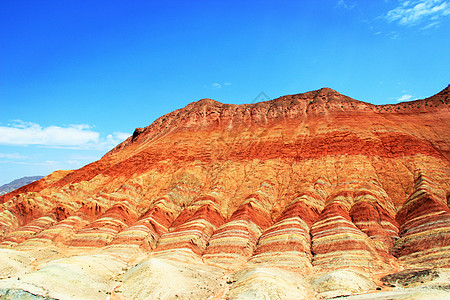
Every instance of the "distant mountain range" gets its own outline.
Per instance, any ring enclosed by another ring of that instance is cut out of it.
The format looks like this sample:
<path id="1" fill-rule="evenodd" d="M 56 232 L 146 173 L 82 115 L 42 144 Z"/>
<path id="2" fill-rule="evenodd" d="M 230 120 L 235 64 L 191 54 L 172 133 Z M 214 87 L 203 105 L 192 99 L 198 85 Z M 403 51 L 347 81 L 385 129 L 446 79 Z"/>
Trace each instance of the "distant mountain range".
<path id="1" fill-rule="evenodd" d="M 44 177 L 42 176 L 28 176 L 30 177 L 25 177 L 18 179 L 14 180 L 11 182 L 0 187 L 0 195 L 2 195 L 10 192 L 21 187 L 40 179 Z"/>

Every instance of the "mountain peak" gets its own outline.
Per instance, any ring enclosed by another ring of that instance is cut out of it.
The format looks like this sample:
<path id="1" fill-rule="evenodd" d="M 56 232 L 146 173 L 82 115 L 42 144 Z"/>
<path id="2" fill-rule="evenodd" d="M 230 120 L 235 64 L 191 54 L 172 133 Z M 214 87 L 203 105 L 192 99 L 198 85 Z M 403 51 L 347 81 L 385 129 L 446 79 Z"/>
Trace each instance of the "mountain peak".
<path id="1" fill-rule="evenodd" d="M 338 92 L 328 87 L 325 87 L 308 92 L 284 96 L 271 100 L 248 104 L 225 104 L 209 98 L 205 98 L 190 103 L 185 107 L 165 115 L 161 117 L 152 124 L 144 128 L 137 128 L 129 141 L 133 142 L 140 141 L 149 141 L 174 130 L 183 130 L 188 128 L 193 131 L 209 126 L 225 129 L 229 122 L 249 126 L 253 123 L 268 122 L 281 119 L 300 119 L 310 116 L 327 116 L 345 114 L 350 112 L 367 113 L 376 111 L 378 113 L 411 113 L 438 108 L 440 103 L 446 103 L 449 87 L 429 98 L 435 104 L 429 105 L 420 105 L 422 99 L 409 103 L 382 105 L 375 105 L 354 99 Z M 116 147 L 112 153 L 130 142 L 125 141 L 123 145 Z"/>
<path id="2" fill-rule="evenodd" d="M 186 107 L 187 108 L 205 107 L 218 106 L 222 105 L 224 104 L 220 102 L 209 98 L 204 98 L 197 101 L 189 103 Z"/>
<path id="3" fill-rule="evenodd" d="M 380 282 L 404 286 L 399 292 L 403 297 L 407 292 L 408 278 L 418 277 L 418 269 L 439 273 L 450 264 L 448 257 L 450 211 L 447 205 L 450 192 L 450 113 L 447 90 L 430 98 L 409 103 L 378 106 L 352 99 L 328 88 L 252 104 L 234 105 L 203 99 L 161 117 L 145 128 L 138 128 L 133 135 L 102 158 L 78 170 L 54 173 L 34 183 L 0 197 L 0 249 L 0 275 L 0 295 L 34 292 L 53 298 L 73 298 L 73 285 L 87 297 L 97 298 L 107 291 L 111 298 L 136 299 L 153 299 L 161 297 L 203 299 L 217 296 L 226 299 L 242 298 L 255 291 L 255 287 L 268 287 L 269 292 L 259 289 L 257 296 L 264 299 L 276 294 L 289 299 L 310 298 L 322 291 L 325 298 L 341 295 L 342 282 L 349 282 L 349 294 L 355 291 L 354 286 L 368 287 L 357 292 L 378 292 L 373 282 Z M 338 287 L 324 287 L 330 278 L 339 283 Z M 167 284 L 173 276 L 183 284 Z M 387 295 L 380 283 L 380 298 Z M 427 284 L 433 279 L 420 277 Z"/>
<path id="4" fill-rule="evenodd" d="M 336 91 L 328 87 L 324 87 L 318 90 L 318 91 L 322 93 L 326 93 L 328 94 L 332 93 L 333 94 L 341 94 Z"/>

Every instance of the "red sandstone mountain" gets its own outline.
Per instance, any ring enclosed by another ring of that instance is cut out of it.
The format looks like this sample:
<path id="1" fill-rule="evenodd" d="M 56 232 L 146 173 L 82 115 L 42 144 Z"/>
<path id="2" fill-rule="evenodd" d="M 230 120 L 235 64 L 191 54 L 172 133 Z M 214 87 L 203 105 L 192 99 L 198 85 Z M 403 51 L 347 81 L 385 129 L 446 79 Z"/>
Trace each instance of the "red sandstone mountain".
<path id="1" fill-rule="evenodd" d="M 75 171 L 61 171 L 0 197 L 0 257 L 34 263 L 9 265 L 6 274 L 19 275 L 25 280 L 0 279 L 0 296 L 5 285 L 9 293 L 29 293 L 57 298 L 69 298 L 74 295 L 95 298 L 105 293 L 122 299 L 172 297 L 229 299 L 244 297 L 293 298 L 329 297 L 372 291 L 379 285 L 381 295 L 397 297 L 377 280 L 386 274 L 391 282 L 398 271 L 429 267 L 436 272 L 433 283 L 450 265 L 450 212 L 448 205 L 450 190 L 450 87 L 430 98 L 391 105 L 374 105 L 352 99 L 328 88 L 254 104 L 232 105 L 204 99 L 161 117 L 146 128 L 137 128 L 132 136 L 95 162 Z M 75 268 L 68 276 L 92 279 L 98 286 L 98 294 L 88 282 L 78 293 L 56 279 L 61 264 Z M 94 270 L 81 272 L 75 267 L 101 264 L 110 260 L 109 274 Z M 433 294 L 445 293 L 430 282 Z M 179 278 L 173 284 L 165 276 Z M 423 293 L 411 287 L 407 293 Z M 159 287 L 169 285 L 164 292 Z"/>

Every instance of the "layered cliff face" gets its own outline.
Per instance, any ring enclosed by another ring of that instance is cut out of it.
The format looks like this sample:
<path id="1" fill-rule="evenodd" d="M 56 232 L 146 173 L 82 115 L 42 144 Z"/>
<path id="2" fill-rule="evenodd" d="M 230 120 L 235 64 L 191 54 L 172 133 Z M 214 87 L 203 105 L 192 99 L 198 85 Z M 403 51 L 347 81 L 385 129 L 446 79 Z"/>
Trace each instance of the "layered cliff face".
<path id="1" fill-rule="evenodd" d="M 390 105 L 378 106 L 352 99 L 328 88 L 254 104 L 232 105 L 204 99 L 161 117 L 148 127 L 136 129 L 133 135 L 98 161 L 75 171 L 58 171 L 36 182 L 0 197 L 0 277 L 0 295 L 26 296 L 37 295 L 53 298 L 98 298 L 106 295 L 120 299 L 181 297 L 188 298 L 321 298 L 375 291 L 387 297 L 429 293 L 443 296 L 446 292 L 438 288 L 448 274 L 446 268 L 450 266 L 450 121 L 450 87 L 427 99 Z M 427 290 L 410 285 L 406 290 L 397 291 L 379 279 L 417 268 L 433 269 L 438 275 L 430 277 Z"/>

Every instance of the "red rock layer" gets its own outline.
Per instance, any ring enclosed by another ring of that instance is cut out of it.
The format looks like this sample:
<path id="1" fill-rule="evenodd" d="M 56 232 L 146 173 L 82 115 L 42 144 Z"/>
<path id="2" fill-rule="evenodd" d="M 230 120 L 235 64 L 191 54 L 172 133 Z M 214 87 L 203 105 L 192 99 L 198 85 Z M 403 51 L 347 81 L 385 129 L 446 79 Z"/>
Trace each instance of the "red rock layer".
<path id="1" fill-rule="evenodd" d="M 33 182 L 29 184 L 0 197 L 0 203 L 4 203 L 13 197 L 22 194 L 26 194 L 32 192 L 39 191 L 53 184 L 58 181 L 65 176 L 74 171 L 58 170 L 60 171 L 56 171 L 41 179 Z"/>
<path id="2" fill-rule="evenodd" d="M 353 200 L 353 193 L 344 191 L 334 196 L 329 204 L 325 206 L 318 221 L 311 228 L 312 241 L 313 265 L 318 268 L 325 269 L 351 268 L 369 270 L 380 270 L 389 268 L 383 259 L 379 254 L 373 241 L 352 223 L 352 220 L 349 214 L 349 208 Z"/>
<path id="3" fill-rule="evenodd" d="M 28 250 L 39 249 L 37 248 L 53 245 L 65 247 L 69 245 L 74 235 L 79 230 L 86 226 L 103 212 L 103 209 L 97 202 L 93 201 L 84 204 L 76 213 L 64 219 L 61 216 L 57 218 L 58 220 L 63 219 L 52 226 L 43 230 L 33 237 L 28 239 L 17 246 L 16 249 L 24 250 Z"/>
<path id="4" fill-rule="evenodd" d="M 192 199 L 193 189 L 189 185 L 179 182 L 163 196 L 156 199 L 139 219 L 135 223 L 118 233 L 109 244 L 107 251 L 112 252 L 136 247 L 141 250 L 146 251 L 150 251 L 154 249 L 160 236 L 168 232 L 168 229 L 179 214 L 183 205 Z"/>
<path id="5" fill-rule="evenodd" d="M 116 237 L 110 242 L 109 246 L 120 246 L 127 247 L 134 245 L 146 251 L 150 251 L 155 248 L 158 239 L 160 235 L 167 232 L 171 222 L 173 221 L 174 210 L 168 202 L 166 198 L 161 198 L 153 204 L 145 214 L 139 218 L 139 220 L 131 226 L 118 233 Z"/>
<path id="6" fill-rule="evenodd" d="M 170 232 L 162 235 L 158 242 L 158 245 L 155 251 L 158 252 L 170 250 L 181 249 L 189 250 L 198 255 L 202 255 L 205 250 L 211 236 L 218 226 L 222 225 L 226 221 L 220 213 L 219 200 L 215 196 L 218 194 L 213 192 L 211 193 L 200 197 L 184 210 L 180 214 L 170 229 Z"/>
<path id="7" fill-rule="evenodd" d="M 29 239 L 34 237 L 45 229 L 49 228 L 51 226 L 62 219 L 64 219 L 68 216 L 68 212 L 66 208 L 58 206 L 44 216 L 40 217 L 10 233 L 5 237 L 3 241 L 0 245 L 0 247 L 10 247 L 15 246 Z"/>
<path id="8" fill-rule="evenodd" d="M 422 266 L 428 262 L 446 266 L 448 261 L 448 199 L 450 185 L 450 86 L 435 96 L 412 102 L 378 106 L 352 99 L 327 88 L 253 104 L 231 105 L 204 99 L 161 117 L 145 129 L 137 129 L 133 135 L 99 160 L 78 170 L 55 173 L 34 184 L 0 197 L 0 242 L 24 251 L 52 245 L 60 252 L 85 253 L 89 247 L 105 254 L 117 254 L 124 260 L 154 252 L 162 257 L 187 250 L 192 261 L 199 261 L 200 254 L 205 263 L 228 268 L 278 266 L 296 271 L 352 268 L 374 272 L 397 269 L 395 257 L 406 267 L 410 264 Z M 430 171 L 428 180 L 423 176 L 414 184 L 414 170 L 418 168 Z M 55 207 L 65 208 L 67 213 L 60 216 L 52 214 Z"/>
<path id="9" fill-rule="evenodd" d="M 118 232 L 132 224 L 137 218 L 137 216 L 133 206 L 126 201 L 122 201 L 115 204 L 100 217 L 86 227 L 80 230 L 74 235 L 70 244 L 71 247 L 104 247 L 116 236 Z"/>
<path id="10" fill-rule="evenodd" d="M 49 211 L 54 207 L 55 203 L 46 197 L 36 197 L 32 194 L 20 194 L 14 199 L 9 201 L 2 204 L 0 224 L 1 228 L 7 232 L 16 229 L 13 227 L 9 227 L 12 225 L 21 226 L 27 224 L 35 219 L 45 215 Z"/>
<path id="11" fill-rule="evenodd" d="M 392 254 L 398 257 L 401 262 L 413 265 L 437 267 L 436 266 L 450 267 L 450 210 L 447 205 L 446 193 L 439 189 L 434 182 L 434 179 L 420 172 L 416 178 L 414 192 L 396 216 L 397 221 L 401 224 L 400 229 L 400 239 L 398 239 L 391 250 Z"/>
<path id="12" fill-rule="evenodd" d="M 40 185 L 26 187 L 26 192 L 38 192 L 44 189 L 65 187 L 71 184 L 90 181 L 100 174 L 107 177 L 126 180 L 138 174 L 144 174 L 156 168 L 164 167 L 160 163 L 168 160 L 181 166 L 197 160 L 208 163 L 227 160 L 238 161 L 278 159 L 293 159 L 297 162 L 313 159 L 322 159 L 328 156 L 362 155 L 368 159 L 373 158 L 390 161 L 397 158 L 404 163 L 407 156 L 417 163 L 421 160 L 418 155 L 446 161 L 450 158 L 449 133 L 447 122 L 449 115 L 449 87 L 434 96 L 423 100 L 393 105 L 377 106 L 352 99 L 327 88 L 302 94 L 285 96 L 271 101 L 246 105 L 229 105 L 206 99 L 190 104 L 184 108 L 165 115 L 144 129 L 136 130 L 135 134 L 98 161 L 73 172 L 66 174 L 61 179 Z M 390 173 L 397 168 L 385 164 L 380 175 L 383 186 L 396 205 L 400 205 L 404 198 L 403 190 L 398 188 L 399 183 L 391 179 Z M 0 202 L 5 202 L 18 194 L 14 192 L 0 197 Z M 399 180 L 405 184 L 408 175 L 398 172 Z M 366 126 L 360 126 L 362 119 Z M 426 164 L 435 164 L 429 160 Z M 201 138 L 203 143 L 196 143 Z"/>
<path id="13" fill-rule="evenodd" d="M 257 241 L 263 230 L 272 224 L 272 220 L 269 215 L 272 201 L 274 197 L 274 190 L 272 184 L 268 182 L 263 182 L 258 191 L 248 196 L 233 214 L 228 222 L 217 229 L 209 241 L 209 244 L 203 256 L 203 260 L 209 264 L 221 266 L 227 268 L 231 268 L 246 262 L 252 255 L 256 245 Z"/>
<path id="14" fill-rule="evenodd" d="M 368 236 L 375 242 L 375 246 L 381 251 L 387 253 L 393 245 L 394 241 L 398 239 L 398 225 L 395 219 L 395 209 L 392 202 L 383 190 L 375 185 L 370 188 L 371 189 L 359 190 L 355 195 L 354 203 L 350 211 L 350 215 L 353 223 L 364 233 Z"/>
<path id="15" fill-rule="evenodd" d="M 311 251 L 310 228 L 313 223 L 317 220 L 319 213 L 322 209 L 324 200 L 316 193 L 309 192 L 299 196 L 291 202 L 287 208 L 282 214 L 278 221 L 263 232 L 258 241 L 256 249 L 248 263 L 264 266 L 274 266 L 292 270 L 304 273 L 311 271 L 312 267 L 311 262 L 312 256 Z"/>

